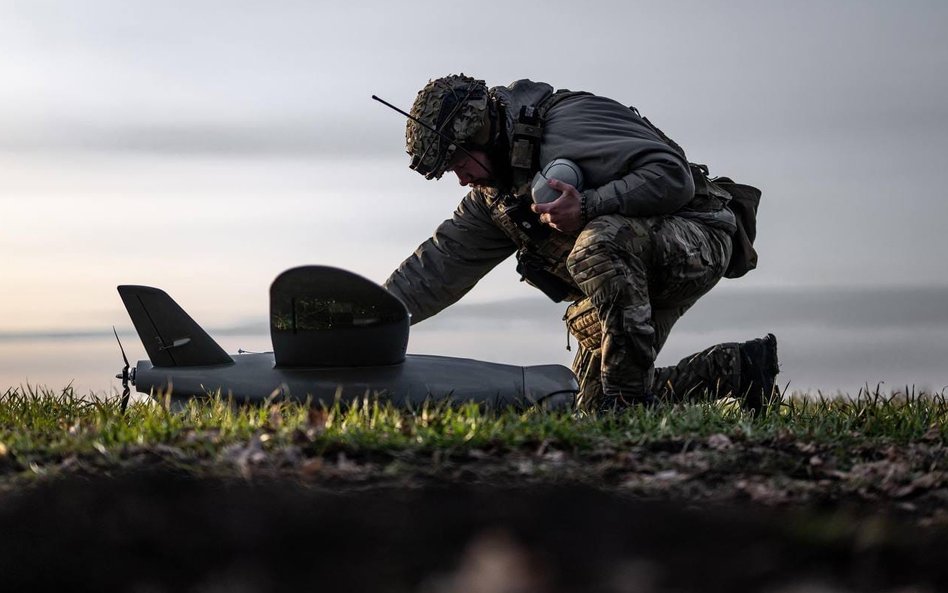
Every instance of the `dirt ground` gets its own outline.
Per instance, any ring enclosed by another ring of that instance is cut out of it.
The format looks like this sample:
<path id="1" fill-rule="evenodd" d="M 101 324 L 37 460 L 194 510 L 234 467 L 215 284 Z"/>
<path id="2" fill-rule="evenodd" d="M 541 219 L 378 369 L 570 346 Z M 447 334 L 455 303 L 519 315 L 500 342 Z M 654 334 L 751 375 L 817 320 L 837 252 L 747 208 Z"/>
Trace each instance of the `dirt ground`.
<path id="1" fill-rule="evenodd" d="M 93 457 L 59 460 L 59 469 L 38 480 L 6 479 L 0 497 L 0 575 L 11 591 L 65 586 L 74 591 L 379 591 L 437 593 L 677 592 L 760 591 L 778 593 L 873 591 L 899 593 L 948 591 L 945 459 L 941 444 L 842 452 L 796 443 L 739 446 L 723 435 L 700 442 L 661 442 L 623 451 L 605 450 L 577 455 L 541 443 L 534 449 L 501 453 L 489 450 L 359 455 L 342 450 L 314 453 L 305 447 L 270 450 L 253 440 L 224 450 L 216 459 L 193 460 L 172 448 L 127 451 L 121 458 Z"/>

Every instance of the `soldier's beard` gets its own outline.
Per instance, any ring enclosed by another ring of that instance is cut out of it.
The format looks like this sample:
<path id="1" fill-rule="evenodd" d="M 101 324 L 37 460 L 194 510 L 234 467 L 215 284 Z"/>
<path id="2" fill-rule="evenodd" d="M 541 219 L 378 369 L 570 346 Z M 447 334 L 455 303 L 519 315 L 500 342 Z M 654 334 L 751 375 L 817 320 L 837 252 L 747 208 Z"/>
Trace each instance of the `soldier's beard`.
<path id="1" fill-rule="evenodd" d="M 495 143 L 485 146 L 471 146 L 470 149 L 474 154 L 469 155 L 468 163 L 474 166 L 467 167 L 469 172 L 477 176 L 463 184 L 473 188 L 479 187 L 483 188 L 500 189 L 510 184 L 511 177 L 510 173 L 509 158 L 503 144 L 499 145 Z"/>
<path id="2" fill-rule="evenodd" d="M 479 188 L 499 188 L 498 180 L 495 178 L 496 164 L 491 154 L 483 150 L 479 158 L 484 160 L 484 166 L 480 161 L 475 160 L 474 172 L 482 174 L 480 177 L 476 177 L 467 183 L 468 187 Z"/>

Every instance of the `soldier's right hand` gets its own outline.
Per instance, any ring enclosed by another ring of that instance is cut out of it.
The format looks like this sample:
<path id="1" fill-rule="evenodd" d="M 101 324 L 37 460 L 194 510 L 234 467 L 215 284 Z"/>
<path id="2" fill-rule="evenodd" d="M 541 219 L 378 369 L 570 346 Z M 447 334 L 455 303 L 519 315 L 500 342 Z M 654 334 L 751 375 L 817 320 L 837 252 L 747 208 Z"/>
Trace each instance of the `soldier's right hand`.
<path id="1" fill-rule="evenodd" d="M 574 186 L 559 180 L 551 178 L 546 182 L 550 187 L 562 193 L 558 198 L 550 202 L 539 204 L 535 203 L 531 205 L 532 210 L 540 215 L 540 222 L 548 225 L 555 230 L 568 233 L 577 231 L 582 228 L 581 199 L 581 194 Z"/>

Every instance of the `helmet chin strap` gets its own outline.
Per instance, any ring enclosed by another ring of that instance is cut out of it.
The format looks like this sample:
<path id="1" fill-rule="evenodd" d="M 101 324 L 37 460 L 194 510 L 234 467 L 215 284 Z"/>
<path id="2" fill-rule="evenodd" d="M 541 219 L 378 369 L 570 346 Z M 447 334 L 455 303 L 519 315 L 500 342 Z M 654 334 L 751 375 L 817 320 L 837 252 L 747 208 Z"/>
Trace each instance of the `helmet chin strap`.
<path id="1" fill-rule="evenodd" d="M 509 143 L 506 132 L 506 109 L 504 104 L 492 98 L 488 104 L 490 113 L 489 117 L 491 130 L 489 143 L 484 147 L 488 157 L 493 166 L 492 172 L 498 188 L 509 190 L 512 183 L 512 176 L 510 166 Z"/>

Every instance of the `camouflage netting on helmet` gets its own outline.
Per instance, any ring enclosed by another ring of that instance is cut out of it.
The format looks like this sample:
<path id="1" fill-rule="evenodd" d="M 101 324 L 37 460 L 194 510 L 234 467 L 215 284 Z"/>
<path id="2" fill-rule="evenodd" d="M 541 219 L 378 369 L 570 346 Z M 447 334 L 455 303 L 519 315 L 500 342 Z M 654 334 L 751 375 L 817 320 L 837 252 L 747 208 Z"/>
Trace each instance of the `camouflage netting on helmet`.
<path id="1" fill-rule="evenodd" d="M 458 144 L 463 144 L 473 138 L 485 123 L 487 118 L 488 90 L 485 82 L 460 74 L 431 80 L 418 94 L 410 111 L 411 115 L 444 134 L 446 139 L 409 118 L 406 128 L 406 150 L 412 158 L 411 168 L 431 179 L 441 177 L 447 168 Z"/>

